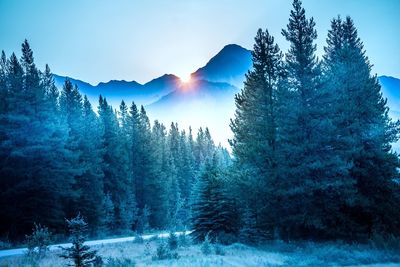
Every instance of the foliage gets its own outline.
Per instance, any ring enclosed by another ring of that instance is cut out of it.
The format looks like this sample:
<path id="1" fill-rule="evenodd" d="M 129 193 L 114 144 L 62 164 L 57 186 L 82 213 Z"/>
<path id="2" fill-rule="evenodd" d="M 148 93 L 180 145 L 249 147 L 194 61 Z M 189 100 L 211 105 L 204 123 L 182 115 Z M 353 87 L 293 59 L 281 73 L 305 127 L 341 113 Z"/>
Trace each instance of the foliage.
<path id="1" fill-rule="evenodd" d="M 44 257 L 46 253 L 51 242 L 51 233 L 47 227 L 35 223 L 31 235 L 26 235 L 26 242 L 28 250 L 28 254 L 29 256 L 33 256 L 37 255 L 39 258 Z"/>
<path id="2" fill-rule="evenodd" d="M 171 252 L 171 251 L 168 246 L 165 242 L 160 242 L 158 245 L 156 252 L 152 259 L 155 260 L 159 260 L 174 259 L 178 259 L 179 257 L 179 256 L 177 252 Z"/>
<path id="3" fill-rule="evenodd" d="M 201 245 L 201 251 L 204 255 L 208 255 L 212 253 L 212 247 L 213 249 L 211 242 L 209 238 L 209 235 L 207 234 L 204 239 L 204 240 Z"/>
<path id="4" fill-rule="evenodd" d="M 90 247 L 84 244 L 86 237 L 87 237 L 86 233 L 88 229 L 88 225 L 81 216 L 79 213 L 76 217 L 69 220 L 66 220 L 68 227 L 72 244 L 72 247 L 68 248 L 63 248 L 64 252 L 60 257 L 67 259 L 73 262 L 72 266 L 80 267 L 91 266 L 95 263 L 99 261 L 96 255 L 96 251 L 90 249 Z"/>
<path id="5" fill-rule="evenodd" d="M 176 250 L 178 247 L 178 239 L 177 235 L 173 232 L 170 232 L 168 238 L 168 246 L 171 251 Z"/>
<path id="6" fill-rule="evenodd" d="M 218 155 L 215 153 L 212 159 L 207 162 L 198 182 L 196 189 L 196 199 L 193 204 L 192 211 L 192 224 L 194 229 L 191 234 L 195 241 L 202 242 L 207 234 L 214 241 L 221 234 L 235 234 L 237 220 L 233 202 L 226 190 L 223 174 L 222 170 L 218 164 Z"/>
<path id="7" fill-rule="evenodd" d="M 132 267 L 136 266 L 135 262 L 133 260 L 125 258 L 119 259 L 121 258 L 108 258 L 106 261 L 105 267 Z"/>

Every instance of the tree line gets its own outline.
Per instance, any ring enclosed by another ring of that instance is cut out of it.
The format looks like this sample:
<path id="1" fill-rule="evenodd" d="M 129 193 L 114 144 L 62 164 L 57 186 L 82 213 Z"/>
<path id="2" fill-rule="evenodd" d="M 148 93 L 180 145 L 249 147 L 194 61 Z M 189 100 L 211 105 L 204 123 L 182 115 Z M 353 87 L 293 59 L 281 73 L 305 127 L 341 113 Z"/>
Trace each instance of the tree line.
<path id="1" fill-rule="evenodd" d="M 19 60 L 14 53 L 8 59 L 2 51 L 0 63 L 0 208 L 0 232 L 3 238 L 18 239 L 29 233 L 35 223 L 40 223 L 56 233 L 65 233 L 64 219 L 74 217 L 79 213 L 87 221 L 92 235 L 98 234 L 122 234 L 131 231 L 141 232 L 147 228 L 159 229 L 188 227 L 192 190 L 207 160 L 215 154 L 221 165 L 228 166 L 231 158 L 225 148 L 215 145 L 207 128 L 199 130 L 195 139 L 190 128 L 189 132 L 179 129 L 177 123 L 172 123 L 169 129 L 157 120 L 151 125 L 143 106 L 138 108 L 133 102 L 128 106 L 123 100 L 117 111 L 109 105 L 106 98 L 100 96 L 96 114 L 86 96 L 81 95 L 77 86 L 67 79 L 61 90 L 56 87 L 49 66 L 42 72 L 36 67 L 29 43 L 25 40 L 22 46 L 22 56 Z"/>
<path id="2" fill-rule="evenodd" d="M 256 243 L 266 239 L 365 240 L 377 235 L 400 235 L 399 158 L 390 145 L 399 139 L 400 123 L 389 118 L 388 109 L 376 76 L 371 74 L 371 65 L 352 19 L 339 17 L 332 19 L 322 59 L 316 56 L 316 32 L 314 18 L 307 18 L 301 1 L 294 0 L 289 21 L 282 34 L 290 44 L 289 51 L 283 53 L 268 30 L 258 30 L 252 54 L 253 66 L 246 76 L 243 90 L 235 96 L 236 111 L 230 125 L 234 135 L 231 141 L 232 156 L 225 149 L 215 145 L 208 130 L 199 129 L 197 136 L 179 129 L 175 122 L 168 129 L 157 121 L 151 124 L 144 108 L 122 101 L 119 110 L 114 110 L 101 95 L 96 113 L 89 102 L 70 81 L 66 80 L 61 91 L 56 88 L 49 66 L 42 72 L 35 66 L 31 48 L 26 40 L 22 45 L 22 56 L 19 60 L 13 53 L 8 59 L 3 51 L 0 62 L 0 208 L 0 234 L 19 239 L 37 222 L 61 234 L 64 230 L 64 218 L 72 218 L 79 212 L 88 223 L 92 233 L 118 234 L 149 229 L 191 229 L 194 240 L 229 243 L 237 241 Z"/>

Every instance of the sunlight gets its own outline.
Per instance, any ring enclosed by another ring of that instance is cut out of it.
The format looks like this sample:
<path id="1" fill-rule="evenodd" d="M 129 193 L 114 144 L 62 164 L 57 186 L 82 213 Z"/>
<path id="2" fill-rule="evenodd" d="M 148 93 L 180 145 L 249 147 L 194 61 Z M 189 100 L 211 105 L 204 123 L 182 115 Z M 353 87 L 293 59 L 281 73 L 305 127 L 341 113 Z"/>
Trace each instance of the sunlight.
<path id="1" fill-rule="evenodd" d="M 189 72 L 188 74 L 184 74 L 179 76 L 181 82 L 185 84 L 189 83 L 191 80 L 191 75 Z"/>

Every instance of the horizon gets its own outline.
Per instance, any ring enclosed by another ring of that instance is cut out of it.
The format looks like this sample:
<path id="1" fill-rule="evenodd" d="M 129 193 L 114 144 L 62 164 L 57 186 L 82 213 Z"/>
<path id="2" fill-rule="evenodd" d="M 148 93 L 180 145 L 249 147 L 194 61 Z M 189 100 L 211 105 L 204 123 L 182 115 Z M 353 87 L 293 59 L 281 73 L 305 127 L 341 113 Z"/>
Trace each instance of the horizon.
<path id="1" fill-rule="evenodd" d="M 186 76 L 204 65 L 226 45 L 235 43 L 251 51 L 255 34 L 258 28 L 268 29 L 275 38 L 282 51 L 287 52 L 288 44 L 279 32 L 287 25 L 286 17 L 290 14 L 291 1 L 281 1 L 271 0 L 266 3 L 259 0 L 227 6 L 226 0 L 215 3 L 211 1 L 177 1 L 166 3 L 160 2 L 157 9 L 151 3 L 125 2 L 118 6 L 105 2 L 64 2 L 53 4 L 47 0 L 33 3 L 18 1 L 2 1 L 0 3 L 0 14 L 3 21 L 0 25 L 0 38 L 1 48 L 9 55 L 13 52 L 20 56 L 20 45 L 25 38 L 30 42 L 38 66 L 43 67 L 47 62 L 54 73 L 87 82 L 93 85 L 112 80 L 134 81 L 143 84 L 165 74 L 173 74 L 179 77 Z M 367 1 L 325 1 L 321 3 L 316 0 L 303 0 L 307 16 L 315 18 L 318 37 L 316 44 L 318 48 L 317 55 L 321 58 L 330 21 L 333 17 L 350 15 L 354 20 L 373 67 L 373 74 L 400 77 L 400 56 L 397 52 L 400 42 L 400 38 L 396 33 L 400 19 L 395 11 L 400 9 L 400 2 L 395 0 L 387 1 L 382 5 L 371 0 Z M 14 25 L 10 28 L 10 23 L 15 21 Z M 381 34 L 384 28 L 386 34 Z"/>

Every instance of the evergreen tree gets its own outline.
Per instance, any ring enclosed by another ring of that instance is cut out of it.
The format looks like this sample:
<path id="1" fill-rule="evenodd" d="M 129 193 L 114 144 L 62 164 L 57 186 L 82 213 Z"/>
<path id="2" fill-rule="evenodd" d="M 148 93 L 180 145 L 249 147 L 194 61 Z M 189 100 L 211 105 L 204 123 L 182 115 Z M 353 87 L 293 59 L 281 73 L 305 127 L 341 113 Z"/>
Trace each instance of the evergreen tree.
<path id="1" fill-rule="evenodd" d="M 81 267 L 92 266 L 96 259 L 96 251 L 90 249 L 90 247 L 84 244 L 87 237 L 88 225 L 80 215 L 79 213 L 74 219 L 66 220 L 71 237 L 70 238 L 72 243 L 72 247 L 63 249 L 66 252 L 60 257 L 71 260 L 74 264 L 69 264 L 69 266 Z"/>
<path id="2" fill-rule="evenodd" d="M 171 172 L 170 161 L 171 161 L 169 152 L 167 144 L 167 139 L 165 126 L 156 120 L 154 123 L 152 130 L 152 145 L 155 149 L 154 158 L 155 178 L 154 185 L 151 192 L 148 193 L 154 195 L 149 204 L 152 208 L 152 218 L 151 220 L 155 223 L 154 227 L 158 228 L 162 228 L 168 226 L 168 201 L 169 187 L 170 179 L 175 175 Z"/>
<path id="3" fill-rule="evenodd" d="M 7 82 L 7 59 L 4 51 L 1 52 L 0 63 L 0 114 L 2 114 L 6 112 L 6 101 L 8 93 Z"/>
<path id="4" fill-rule="evenodd" d="M 370 237 L 376 232 L 399 233 L 399 224 L 390 218 L 398 216 L 400 209 L 398 198 L 399 186 L 393 181 L 398 175 L 398 156 L 391 151 L 391 143 L 397 140 L 399 122 L 394 123 L 389 119 L 386 101 L 382 96 L 381 89 L 376 77 L 371 74 L 371 64 L 366 56 L 362 41 L 359 38 L 352 19 L 348 16 L 344 21 L 339 17 L 332 21 L 328 35 L 324 58 L 325 86 L 332 96 L 333 122 L 336 127 L 336 136 L 340 136 L 340 140 L 335 140 L 333 146 L 344 161 L 349 162 L 349 171 L 346 178 L 352 185 L 353 190 L 341 191 L 342 207 L 334 213 L 336 220 L 331 223 L 333 235 L 354 238 Z M 333 223 L 337 226 L 333 229 Z"/>
<path id="5" fill-rule="evenodd" d="M 0 198 L 0 203 L 9 203 L 11 199 L 14 205 L 3 205 L 7 208 L 1 210 L 1 232 L 10 231 L 10 237 L 21 237 L 25 233 L 29 232 L 31 225 L 35 222 L 41 223 L 59 231 L 61 227 L 61 222 L 66 210 L 65 204 L 72 193 L 72 185 L 76 170 L 73 164 L 75 157 L 66 147 L 66 129 L 61 121 L 48 109 L 49 105 L 46 90 L 40 78 L 39 72 L 34 63 L 33 54 L 26 40 L 22 46 L 22 56 L 21 65 L 13 53 L 7 63 L 7 93 L 6 104 L 9 110 L 1 115 L 0 172 L 2 192 Z"/>
<path id="6" fill-rule="evenodd" d="M 294 0 L 287 29 L 282 31 L 283 36 L 290 42 L 290 48 L 286 55 L 285 78 L 279 81 L 277 96 L 277 122 L 278 126 L 277 139 L 279 143 L 279 157 L 278 176 L 275 193 L 277 201 L 274 205 L 277 211 L 274 218 L 279 218 L 276 228 L 283 238 L 324 238 L 326 223 L 322 215 L 329 210 L 329 205 L 332 198 L 331 192 L 335 191 L 343 185 L 341 179 L 346 171 L 347 164 L 339 159 L 331 147 L 334 128 L 328 115 L 329 110 L 326 106 L 329 102 L 321 83 L 321 70 L 320 65 L 315 55 L 316 47 L 314 43 L 317 35 L 313 18 L 307 19 L 300 0 Z"/>
<path id="7" fill-rule="evenodd" d="M 123 144 L 123 139 L 121 136 L 121 131 L 116 113 L 113 110 L 111 106 L 109 106 L 106 99 L 100 96 L 99 101 L 99 115 L 101 126 L 101 148 L 103 151 L 103 161 L 102 168 L 104 175 L 104 191 L 110 194 L 112 202 L 114 206 L 115 225 L 114 226 L 116 231 L 121 231 L 130 230 L 133 224 L 136 211 L 136 205 L 133 194 L 131 190 L 131 175 L 128 168 L 129 160 L 128 152 Z"/>
<path id="8" fill-rule="evenodd" d="M 80 160 L 83 169 L 83 173 L 79 178 L 78 182 L 81 195 L 78 200 L 80 213 L 87 218 L 87 221 L 93 231 L 99 230 L 102 225 L 102 220 L 105 215 L 105 211 L 101 205 L 104 201 L 104 187 L 103 182 L 104 174 L 102 170 L 102 153 L 100 139 L 99 125 L 100 123 L 90 104 L 85 94 L 83 104 L 81 141 L 80 152 L 81 150 Z"/>
<path id="9" fill-rule="evenodd" d="M 235 99 L 236 105 L 236 117 L 231 123 L 231 127 L 234 133 L 234 137 L 231 143 L 235 158 L 236 168 L 245 175 L 240 175 L 238 180 L 240 191 L 239 195 L 246 197 L 239 200 L 244 200 L 244 205 L 251 207 L 255 220 L 254 227 L 266 229 L 272 228 L 274 206 L 270 205 L 274 197 L 275 188 L 273 187 L 276 181 L 277 169 L 276 146 L 276 93 L 278 81 L 282 73 L 282 54 L 277 46 L 274 42 L 274 38 L 266 31 L 259 29 L 255 38 L 255 45 L 252 53 L 253 63 L 253 68 L 246 76 L 245 86 L 242 92 L 236 95 Z M 272 214 L 272 218 L 268 216 Z"/>
<path id="10" fill-rule="evenodd" d="M 237 234 L 236 224 L 236 214 L 233 207 L 233 203 L 226 192 L 222 173 L 218 165 L 218 160 L 215 153 L 212 160 L 208 161 L 196 187 L 196 199 L 192 209 L 192 223 L 193 231 L 191 234 L 196 241 L 204 241 L 205 237 L 207 236 L 214 241 L 218 239 L 218 237 L 227 234 Z"/>

